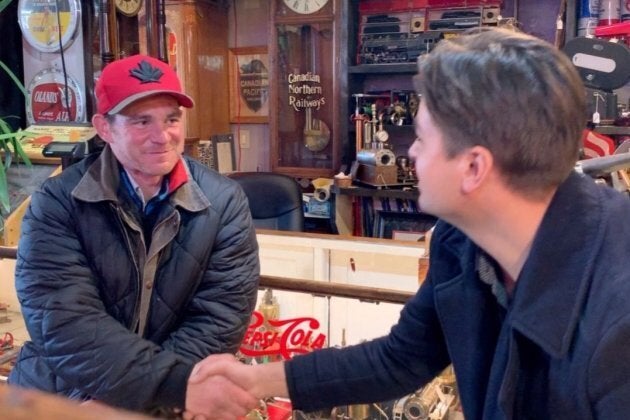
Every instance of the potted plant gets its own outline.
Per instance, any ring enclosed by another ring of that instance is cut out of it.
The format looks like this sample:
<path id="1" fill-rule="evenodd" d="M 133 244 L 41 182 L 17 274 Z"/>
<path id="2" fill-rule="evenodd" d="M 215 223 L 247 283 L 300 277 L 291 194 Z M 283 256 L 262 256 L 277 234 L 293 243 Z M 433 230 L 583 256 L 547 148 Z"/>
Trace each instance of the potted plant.
<path id="1" fill-rule="evenodd" d="M 23 162 L 30 167 L 31 163 L 23 149 L 20 142 L 23 137 L 26 137 L 27 133 L 21 130 L 14 131 L 8 123 L 7 120 L 11 118 L 18 118 L 15 116 L 0 116 L 0 153 L 2 153 L 2 158 L 0 161 L 0 223 L 0 232 L 2 232 L 4 217 L 11 211 L 9 196 L 7 174 L 7 170 L 13 162 L 15 157 L 16 163 Z M 9 68 L 0 60 L 0 66 L 9 76 L 19 88 L 26 97 L 26 90 L 21 82 Z"/>

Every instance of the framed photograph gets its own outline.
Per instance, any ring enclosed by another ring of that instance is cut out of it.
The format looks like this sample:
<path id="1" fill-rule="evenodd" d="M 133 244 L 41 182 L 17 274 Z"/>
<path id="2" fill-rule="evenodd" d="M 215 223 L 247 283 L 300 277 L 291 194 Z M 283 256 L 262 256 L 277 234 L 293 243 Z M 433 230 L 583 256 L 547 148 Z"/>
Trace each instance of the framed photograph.
<path id="1" fill-rule="evenodd" d="M 234 136 L 231 134 L 226 134 L 222 135 L 215 135 L 211 136 L 212 158 L 213 163 L 212 166 L 217 172 L 224 173 L 235 172 L 236 166 Z"/>
<path id="2" fill-rule="evenodd" d="M 422 239 L 425 232 L 431 228 L 436 223 L 437 219 L 433 216 L 420 213 L 406 212 L 401 212 L 379 211 L 376 216 L 375 226 L 376 236 L 382 238 L 402 240 L 408 240 L 417 241 Z"/>
<path id="3" fill-rule="evenodd" d="M 229 49 L 228 58 L 229 88 L 229 118 L 231 123 L 267 123 L 269 114 L 269 56 L 266 47 L 243 47 Z"/>

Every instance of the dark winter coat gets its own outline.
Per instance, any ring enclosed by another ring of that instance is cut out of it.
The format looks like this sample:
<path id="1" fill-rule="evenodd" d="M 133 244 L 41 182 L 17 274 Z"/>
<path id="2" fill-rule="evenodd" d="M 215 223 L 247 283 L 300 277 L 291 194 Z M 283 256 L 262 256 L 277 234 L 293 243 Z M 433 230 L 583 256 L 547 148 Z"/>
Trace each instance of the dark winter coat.
<path id="1" fill-rule="evenodd" d="M 440 222 L 433 235 L 428 276 L 415 297 L 404 307 L 400 319 L 388 336 L 344 350 L 324 350 L 293 359 L 286 367 L 291 399 L 297 408 L 305 409 L 359 402 L 385 400 L 411 393 L 431 379 L 449 364 L 453 364 L 466 419 L 627 419 L 630 412 L 630 279 L 630 201 L 624 196 L 573 173 L 557 191 L 537 233 L 529 255 L 519 276 L 512 300 L 506 308 L 499 304 L 489 284 L 480 280 L 478 270 L 480 249 L 458 229 Z"/>
<path id="2" fill-rule="evenodd" d="M 77 399 L 93 398 L 117 406 L 133 409 L 150 409 L 156 406 L 183 407 L 187 380 L 195 363 L 210 354 L 236 351 L 247 327 L 256 299 L 259 273 L 258 248 L 246 197 L 235 182 L 188 158 L 183 158 L 179 169 L 187 171 L 188 180 L 171 194 L 156 215 L 150 249 L 146 251 L 139 211 L 122 185 L 119 165 L 107 146 L 98 158 L 87 159 L 64 170 L 61 175 L 47 180 L 34 195 L 23 222 L 16 269 L 16 288 L 31 341 L 26 343 L 10 376 L 10 383 L 60 394 Z M 142 310 L 147 312 L 143 338 L 134 331 L 143 323 Z M 147 291 L 144 306 L 141 301 L 142 286 Z"/>

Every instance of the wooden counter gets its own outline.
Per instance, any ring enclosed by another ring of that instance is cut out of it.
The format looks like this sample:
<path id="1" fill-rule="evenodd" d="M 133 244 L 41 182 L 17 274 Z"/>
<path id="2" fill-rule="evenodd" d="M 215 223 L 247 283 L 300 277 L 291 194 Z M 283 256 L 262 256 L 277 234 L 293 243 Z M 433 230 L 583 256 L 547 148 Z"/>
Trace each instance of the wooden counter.
<path id="1" fill-rule="evenodd" d="M 149 417 L 117 409 L 98 403 L 91 403 L 84 405 L 60 397 L 31 390 L 27 390 L 7 385 L 0 385 L 0 417 L 4 419 L 19 420 L 45 419 L 50 420 L 147 420 Z"/>

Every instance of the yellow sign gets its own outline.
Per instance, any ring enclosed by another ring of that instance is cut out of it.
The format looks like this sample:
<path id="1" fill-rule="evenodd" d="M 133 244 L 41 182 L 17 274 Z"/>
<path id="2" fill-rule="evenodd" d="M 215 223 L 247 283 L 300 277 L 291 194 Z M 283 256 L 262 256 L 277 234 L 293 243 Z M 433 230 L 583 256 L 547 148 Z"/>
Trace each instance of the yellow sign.
<path id="1" fill-rule="evenodd" d="M 87 141 L 96 136 L 96 130 L 90 125 L 84 124 L 70 125 L 32 125 L 22 132 L 27 135 L 21 141 L 22 146 L 29 159 L 36 163 L 59 163 L 59 158 L 46 158 L 42 156 L 42 151 L 45 146 L 52 141 L 72 142 Z"/>

